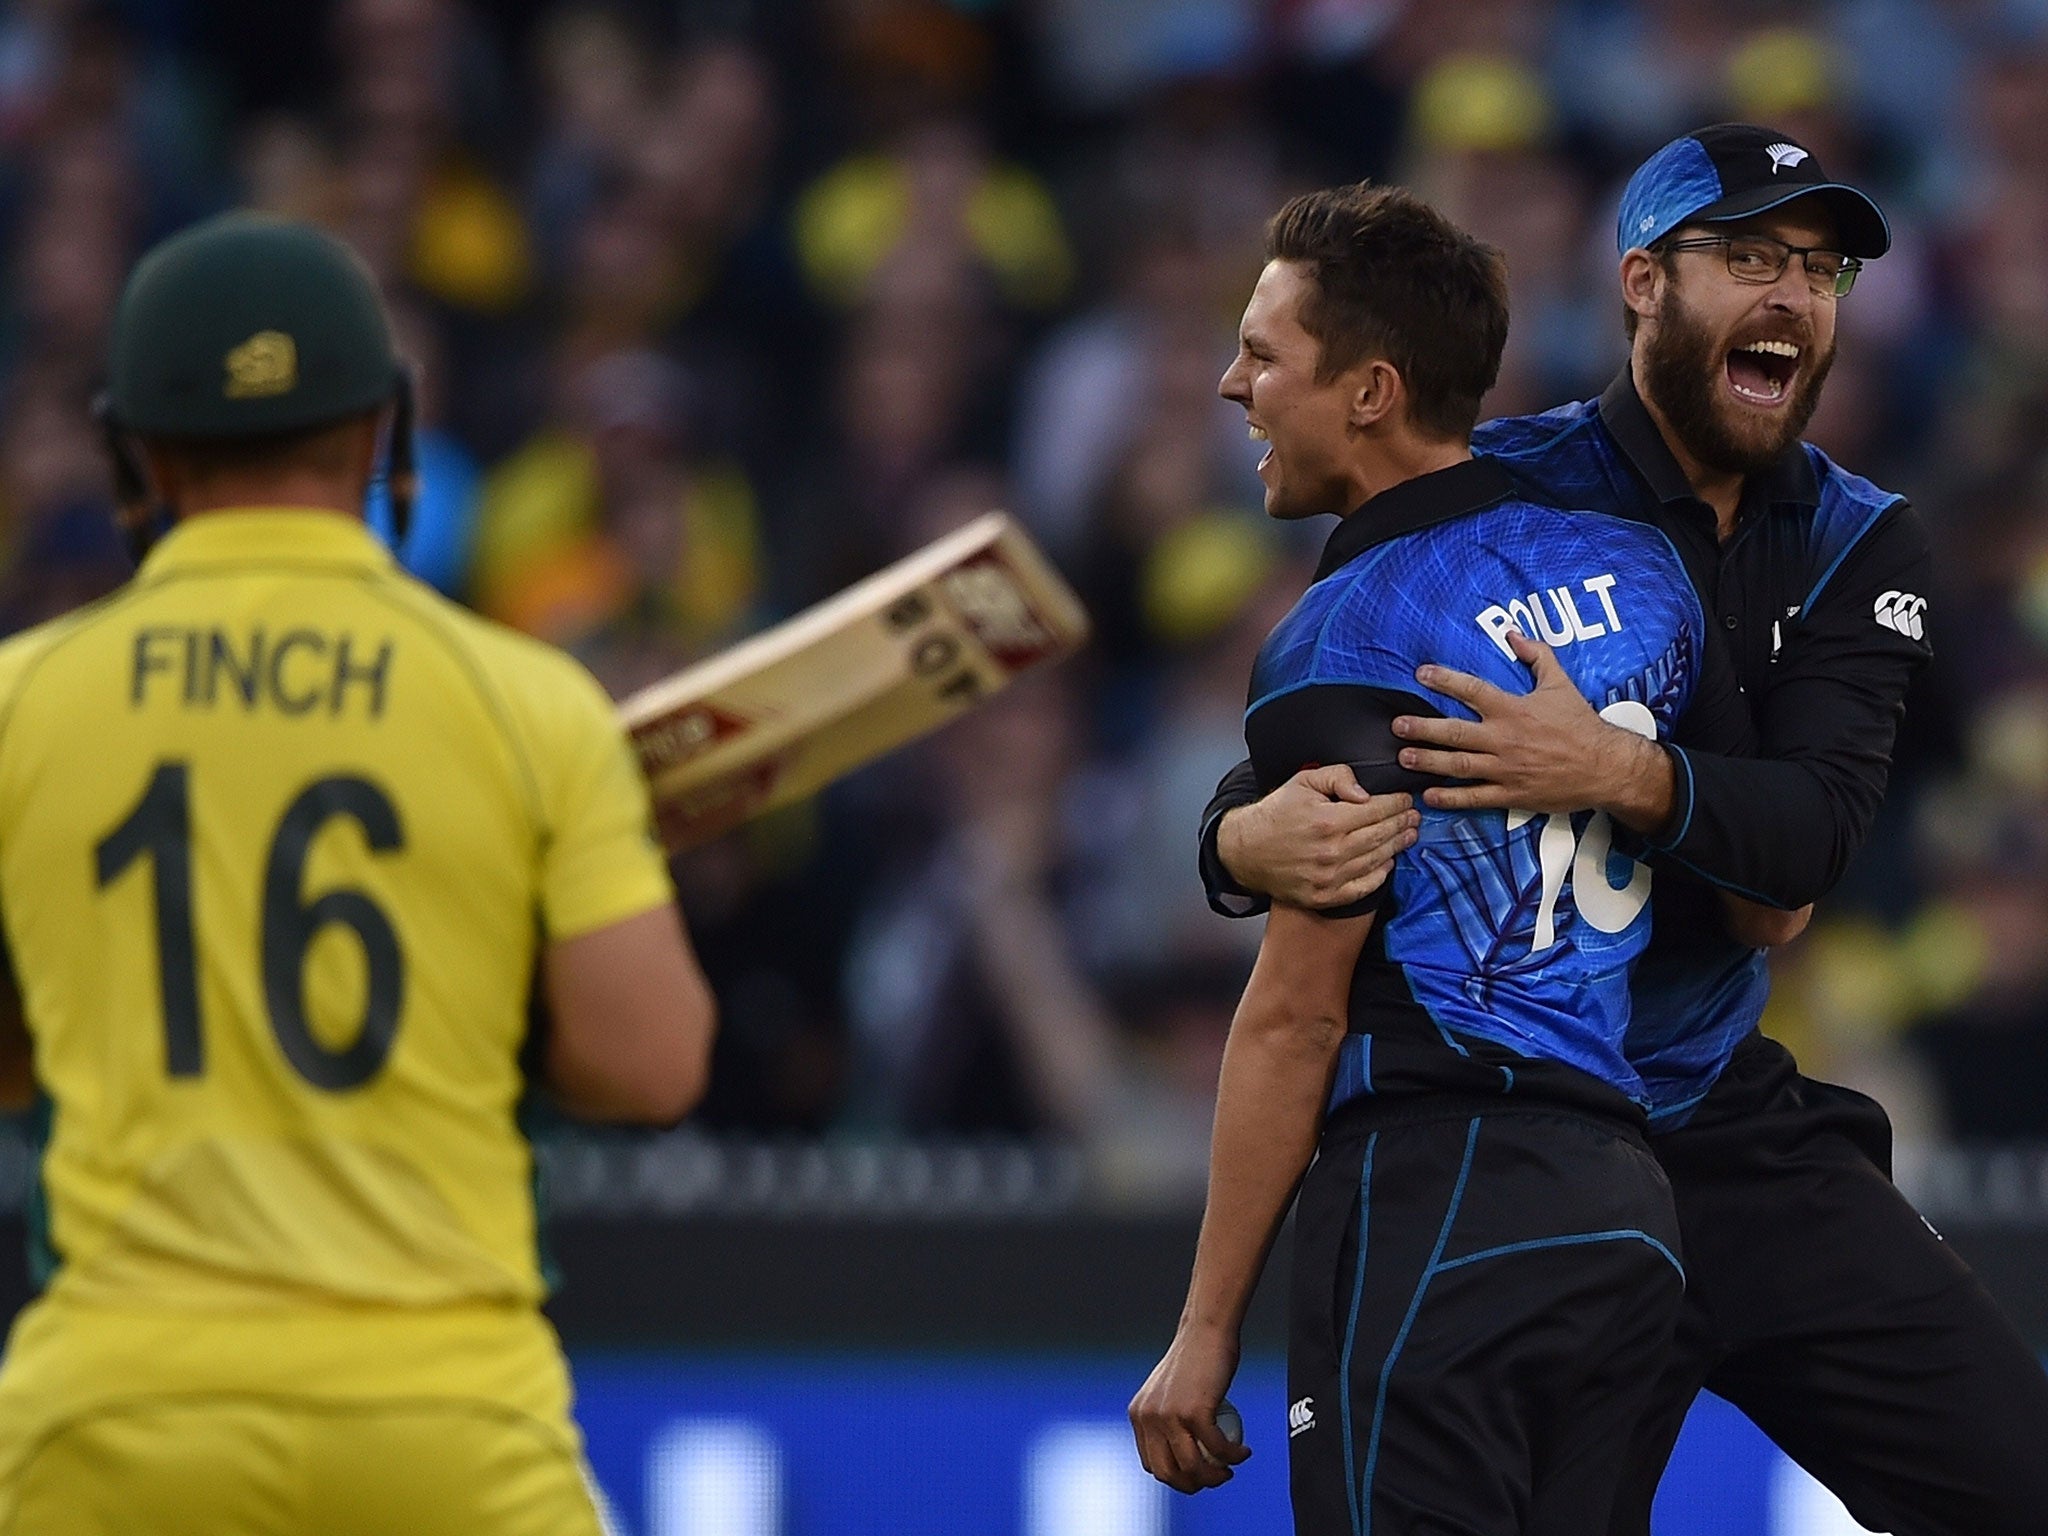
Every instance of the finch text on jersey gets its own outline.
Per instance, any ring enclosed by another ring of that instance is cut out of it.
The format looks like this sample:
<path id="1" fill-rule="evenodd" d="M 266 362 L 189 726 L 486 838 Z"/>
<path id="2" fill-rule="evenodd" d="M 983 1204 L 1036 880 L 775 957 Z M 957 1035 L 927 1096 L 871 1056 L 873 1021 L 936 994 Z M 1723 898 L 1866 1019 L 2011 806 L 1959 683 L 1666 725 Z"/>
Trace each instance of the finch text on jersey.
<path id="1" fill-rule="evenodd" d="M 1584 579 L 1580 584 L 1583 592 L 1597 599 L 1606 621 L 1588 623 L 1580 613 L 1574 593 L 1569 584 L 1534 592 L 1502 604 L 1491 605 L 1475 616 L 1475 620 L 1508 659 L 1516 659 L 1506 637 L 1513 630 L 1557 649 L 1581 640 L 1591 640 L 1623 628 L 1611 591 L 1617 582 L 1614 575 L 1605 573 Z"/>
<path id="2" fill-rule="evenodd" d="M 221 628 L 147 626 L 134 632 L 130 700 L 135 707 L 168 698 L 188 708 L 208 708 L 237 701 L 248 712 L 265 706 L 295 717 L 318 709 L 336 717 L 353 704 L 362 707 L 370 719 L 382 718 L 395 649 L 389 637 L 366 642 L 351 633 L 332 634 L 298 626 L 273 634 L 259 624 L 239 637 Z"/>

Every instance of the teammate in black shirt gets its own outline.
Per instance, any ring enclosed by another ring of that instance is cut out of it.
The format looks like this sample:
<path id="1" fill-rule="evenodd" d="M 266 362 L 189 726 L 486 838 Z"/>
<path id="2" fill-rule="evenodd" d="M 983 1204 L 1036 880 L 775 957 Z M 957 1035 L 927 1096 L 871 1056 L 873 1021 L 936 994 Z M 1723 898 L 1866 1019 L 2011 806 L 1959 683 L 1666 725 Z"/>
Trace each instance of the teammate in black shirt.
<path id="1" fill-rule="evenodd" d="M 1571 690 L 1541 686 L 1522 696 L 1424 670 L 1425 683 L 1469 704 L 1481 721 L 1407 719 L 1404 767 L 1479 781 L 1427 795 L 1441 806 L 1599 804 L 1638 834 L 1657 873 L 1652 946 L 1638 970 L 1629 1054 L 1651 1089 L 1654 1147 L 1674 1186 L 1690 1281 L 1681 1328 L 1612 1525 L 1613 1536 L 1643 1536 L 1655 1485 L 1692 1397 L 1703 1384 L 1737 1404 L 1871 1528 L 1940 1536 L 2013 1536 L 2041 1530 L 2048 1505 L 2048 1377 L 1972 1275 L 1890 1184 L 1890 1124 L 1863 1095 L 1801 1076 L 1787 1051 L 1754 1030 L 1767 985 L 1761 960 L 1698 919 L 1709 880 L 1787 909 L 1782 934 L 1832 885 L 1867 833 L 1883 791 L 1905 688 L 1928 650 L 1928 537 L 1913 509 L 1798 442 L 1833 357 L 1835 305 L 1890 237 L 1868 197 L 1831 181 L 1797 140 L 1748 125 L 1720 125 L 1673 142 L 1638 169 L 1624 198 L 1618 235 L 1633 344 L 1631 366 L 1598 400 L 1481 428 L 1474 440 L 1554 495 L 1660 526 L 1683 552 L 1703 600 L 1730 637 L 1764 756 L 1755 762 L 1655 747 L 1612 731 Z M 1218 849 L 1254 884 L 1300 896 L 1308 831 L 1285 796 L 1220 826 L 1258 790 L 1248 765 L 1227 778 L 1204 820 L 1204 871 L 1220 911 L 1244 905 Z"/>

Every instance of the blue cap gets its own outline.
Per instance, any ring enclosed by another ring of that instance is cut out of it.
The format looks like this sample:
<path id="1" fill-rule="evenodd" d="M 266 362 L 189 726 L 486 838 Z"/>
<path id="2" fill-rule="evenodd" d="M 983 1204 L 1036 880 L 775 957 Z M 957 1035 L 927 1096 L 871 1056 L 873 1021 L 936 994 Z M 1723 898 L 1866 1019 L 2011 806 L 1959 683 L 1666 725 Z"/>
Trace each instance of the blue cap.
<path id="1" fill-rule="evenodd" d="M 1824 202 L 1836 222 L 1839 247 L 1845 255 L 1866 259 L 1882 256 L 1892 243 L 1888 223 L 1873 200 L 1858 189 L 1830 179 L 1807 148 L 1788 135 L 1752 124 L 1722 124 L 1702 129 L 1666 144 L 1637 169 L 1623 193 L 1617 228 L 1618 251 L 1651 246 L 1684 224 L 1742 219 L 1806 197 Z"/>

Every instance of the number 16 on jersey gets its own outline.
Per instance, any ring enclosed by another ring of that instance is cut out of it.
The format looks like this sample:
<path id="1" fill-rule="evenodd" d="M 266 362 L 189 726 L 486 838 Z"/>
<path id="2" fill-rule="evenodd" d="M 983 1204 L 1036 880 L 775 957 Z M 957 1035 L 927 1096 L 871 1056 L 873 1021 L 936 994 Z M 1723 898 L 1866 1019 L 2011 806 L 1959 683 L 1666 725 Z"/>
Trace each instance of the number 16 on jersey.
<path id="1" fill-rule="evenodd" d="M 302 892 L 304 868 L 317 832 L 335 816 L 356 821 L 370 850 L 379 855 L 403 850 L 405 836 L 397 810 L 384 790 L 361 776 L 329 776 L 308 785 L 286 809 L 273 836 L 263 878 L 259 962 L 270 1029 L 288 1062 L 303 1079 L 320 1090 L 341 1091 L 363 1086 L 380 1071 L 395 1041 L 404 996 L 405 964 L 398 938 L 387 914 L 363 891 L 336 888 L 306 902 Z M 152 869 L 166 1070 L 172 1078 L 201 1076 L 205 1060 L 194 924 L 190 764 L 182 761 L 160 762 L 131 813 L 101 840 L 94 851 L 98 887 L 116 884 L 137 860 L 149 858 Z M 333 1049 L 316 1037 L 305 1008 L 303 968 L 316 935 L 331 923 L 352 929 L 364 954 L 367 984 L 364 1014 L 349 1044 Z"/>

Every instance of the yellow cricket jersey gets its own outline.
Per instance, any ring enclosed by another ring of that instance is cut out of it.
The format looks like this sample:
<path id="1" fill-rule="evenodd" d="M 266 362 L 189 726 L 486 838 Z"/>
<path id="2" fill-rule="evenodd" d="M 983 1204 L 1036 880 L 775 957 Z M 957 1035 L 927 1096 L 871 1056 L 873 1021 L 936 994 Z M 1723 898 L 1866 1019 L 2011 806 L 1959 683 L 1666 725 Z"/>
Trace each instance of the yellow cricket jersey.
<path id="1" fill-rule="evenodd" d="M 239 1338 L 284 1353 L 248 1370 L 284 1381 L 309 1348 L 368 1391 L 405 1373 L 389 1359 L 352 1363 L 346 1318 L 395 1341 L 447 1317 L 491 1335 L 494 1318 L 540 1320 L 531 1152 L 515 1122 L 536 946 L 624 920 L 673 899 L 642 784 L 602 690 L 568 657 L 471 616 L 405 576 L 361 523 L 334 513 L 263 509 L 210 514 L 180 524 L 116 596 L 0 646 L 0 913 L 52 1116 L 42 1175 L 54 1275 L 43 1310 L 16 1330 L 8 1370 L 56 1308 L 184 1320 L 204 1340 L 207 1316 L 235 1318 Z M 170 1377 L 234 1374 L 195 1345 Z M 421 1334 L 414 1373 L 444 1365 Z M 100 1329 L 110 1362 L 133 1344 Z"/>

